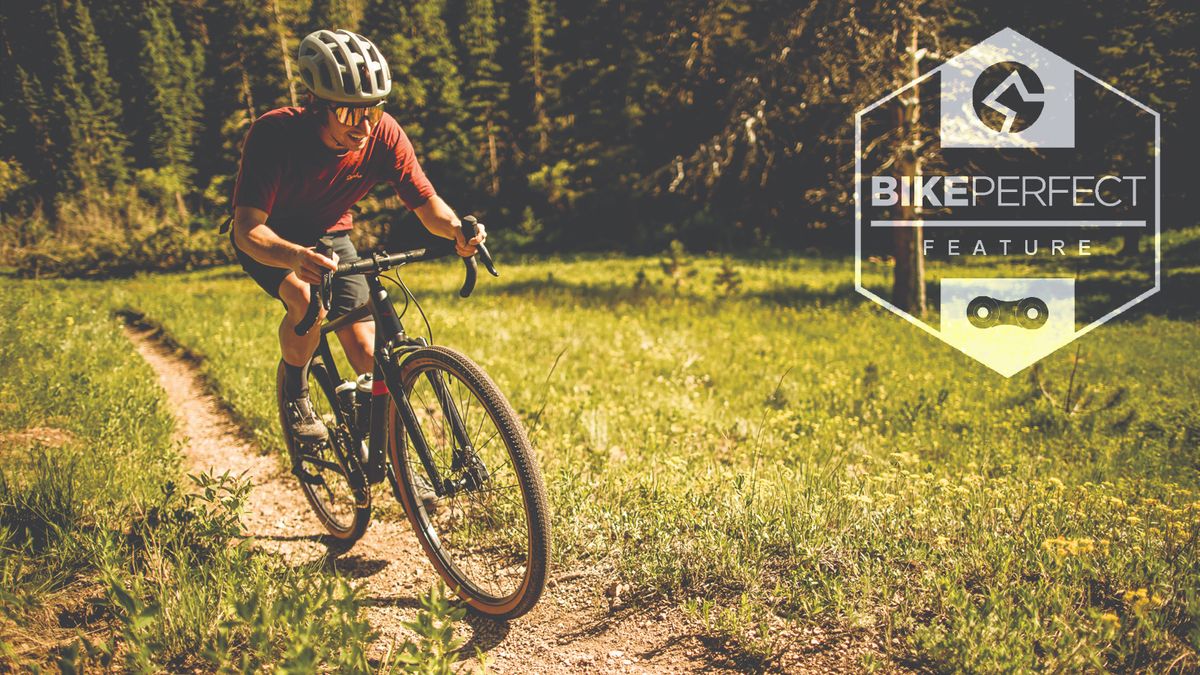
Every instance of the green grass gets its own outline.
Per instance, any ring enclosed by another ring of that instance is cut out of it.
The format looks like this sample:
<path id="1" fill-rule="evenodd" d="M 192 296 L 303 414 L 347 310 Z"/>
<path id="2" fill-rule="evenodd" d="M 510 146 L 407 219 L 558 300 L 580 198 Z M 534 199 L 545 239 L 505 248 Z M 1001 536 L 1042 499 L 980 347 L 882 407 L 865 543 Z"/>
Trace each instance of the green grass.
<path id="1" fill-rule="evenodd" d="M 1007 380 L 853 294 L 847 261 L 733 261 L 741 284 L 716 287 L 721 260 L 681 260 L 664 268 L 658 259 L 585 259 L 502 262 L 502 279 L 482 278 L 475 298 L 457 299 L 461 268 L 453 263 L 406 268 L 405 277 L 430 315 L 437 343 L 462 349 L 487 369 L 532 429 L 553 503 L 557 567 L 611 569 L 632 587 L 636 603 L 667 597 L 694 609 L 714 631 L 752 654 L 769 657 L 787 629 L 812 625 L 879 635 L 887 660 L 937 670 L 996 672 L 1096 669 L 1158 671 L 1196 669 L 1200 636 L 1200 371 L 1195 366 L 1200 324 L 1143 311 L 1093 332 L 1042 362 L 1040 377 L 1056 405 L 1023 374 Z M 206 359 L 202 367 L 264 446 L 280 449 L 273 392 L 279 307 L 234 268 L 146 278 L 101 285 L 105 304 L 142 310 Z M 1071 398 L 1091 401 L 1072 415 L 1061 410 L 1077 347 L 1081 353 Z M 405 324 L 415 333 L 424 328 L 411 308 Z"/>
<path id="2" fill-rule="evenodd" d="M 347 581 L 316 567 L 291 568 L 249 545 L 237 516 L 250 485 L 228 477 L 182 477 L 179 451 L 171 439 L 173 423 L 152 370 L 134 353 L 99 284 L 7 282 L 0 304 L 0 464 L 0 670 L 56 665 L 66 672 L 85 672 L 115 664 L 133 672 L 276 668 L 306 672 L 318 664 L 341 671 L 396 671 L 412 662 L 441 665 L 448 661 L 443 648 L 453 639 L 447 621 L 455 617 L 439 591 L 432 592 L 420 617 L 430 626 L 419 645 L 405 644 L 388 663 L 370 665 L 364 653 L 372 630 L 362 616 L 362 603 Z"/>
<path id="3" fill-rule="evenodd" d="M 453 294 L 462 272 L 453 264 L 410 267 L 404 277 L 424 302 L 438 343 L 463 349 L 490 372 L 534 431 L 554 507 L 557 566 L 610 566 L 644 598 L 663 596 L 685 601 L 746 650 L 768 657 L 783 623 L 881 632 L 890 659 L 941 670 L 1014 671 L 1093 668 L 1151 671 L 1200 667 L 1200 572 L 1196 524 L 1200 517 L 1200 373 L 1194 365 L 1200 338 L 1198 323 L 1149 315 L 1109 325 L 1045 360 L 1040 380 L 1061 403 L 1079 347 L 1073 398 L 1086 394 L 1092 402 L 1072 415 L 1041 394 L 1024 374 L 1007 380 L 853 295 L 848 265 L 840 261 L 733 262 L 742 282 L 733 294 L 715 287 L 720 260 L 686 261 L 664 271 L 657 259 L 539 261 L 503 266 L 503 279 L 483 279 L 475 297 L 462 301 Z M 272 406 L 278 308 L 236 270 L 142 279 L 111 287 L 115 301 L 143 310 L 208 358 L 204 367 L 263 442 L 280 448 Z M 407 327 L 424 330 L 410 309 Z"/>

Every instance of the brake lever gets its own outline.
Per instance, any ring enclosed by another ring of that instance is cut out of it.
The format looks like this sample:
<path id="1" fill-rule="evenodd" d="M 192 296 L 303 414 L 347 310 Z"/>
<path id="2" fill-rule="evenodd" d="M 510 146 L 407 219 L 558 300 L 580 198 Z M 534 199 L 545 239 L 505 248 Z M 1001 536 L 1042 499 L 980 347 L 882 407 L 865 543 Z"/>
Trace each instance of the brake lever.
<path id="1" fill-rule="evenodd" d="M 462 258 L 465 268 L 465 276 L 464 283 L 459 293 L 462 298 L 469 297 L 473 291 L 477 280 L 477 273 L 476 258 L 482 252 L 487 252 L 481 243 L 475 255 Z M 465 216 L 461 222 L 464 238 L 467 242 L 476 235 L 478 222 L 474 216 Z M 490 255 L 485 258 L 485 265 L 491 273 L 495 275 L 494 268 L 490 265 Z"/>
<path id="2" fill-rule="evenodd" d="M 334 275 L 334 271 L 330 270 L 322 274 L 322 280 L 318 290 L 322 308 L 327 312 L 331 309 L 332 295 L 332 282 Z"/>
<path id="3" fill-rule="evenodd" d="M 294 328 L 295 335 L 306 335 L 315 322 L 319 312 L 318 307 L 323 308 L 327 313 L 331 307 L 333 271 L 328 270 L 321 274 L 321 284 L 310 284 L 310 294 L 309 305 L 303 318 Z M 328 256 L 333 252 L 332 248 L 323 242 L 318 242 L 314 250 L 321 255 Z"/>
<path id="4" fill-rule="evenodd" d="M 485 244 L 481 243 L 477 245 L 477 252 L 476 254 L 483 263 L 488 272 L 494 277 L 500 276 L 495 267 L 493 259 Z M 469 240 L 474 237 L 477 232 L 478 221 L 474 216 L 468 215 L 462 219 L 462 225 L 465 239 Z"/>

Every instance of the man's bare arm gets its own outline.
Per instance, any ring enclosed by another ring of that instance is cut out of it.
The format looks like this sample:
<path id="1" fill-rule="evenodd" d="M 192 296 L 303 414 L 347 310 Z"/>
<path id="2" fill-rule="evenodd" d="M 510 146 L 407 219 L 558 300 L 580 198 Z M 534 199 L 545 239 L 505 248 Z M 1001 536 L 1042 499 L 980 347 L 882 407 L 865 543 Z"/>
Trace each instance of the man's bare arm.
<path id="1" fill-rule="evenodd" d="M 268 213 L 252 207 L 236 207 L 234 217 L 233 227 L 234 239 L 239 249 L 262 264 L 292 270 L 302 281 L 319 284 L 323 271 L 336 269 L 336 261 L 307 248 L 280 238 L 266 223 Z"/>
<path id="2" fill-rule="evenodd" d="M 486 233 L 483 225 L 479 224 L 476 235 L 469 241 L 465 240 L 459 219 L 445 201 L 435 195 L 427 201 L 423 206 L 417 207 L 414 211 L 426 229 L 437 236 L 455 241 L 457 253 L 464 258 L 473 255 L 476 250 L 476 246 L 486 240 Z"/>

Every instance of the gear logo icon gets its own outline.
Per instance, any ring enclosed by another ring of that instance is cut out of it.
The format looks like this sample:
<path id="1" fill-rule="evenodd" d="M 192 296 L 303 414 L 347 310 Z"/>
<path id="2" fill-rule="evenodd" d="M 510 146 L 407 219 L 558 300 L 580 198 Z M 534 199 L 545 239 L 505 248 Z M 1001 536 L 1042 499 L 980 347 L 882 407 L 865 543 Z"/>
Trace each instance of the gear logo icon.
<path id="1" fill-rule="evenodd" d="M 1007 134 L 1020 132 L 1032 126 L 1041 115 L 1045 105 L 1045 89 L 1037 75 L 1030 67 L 1015 61 L 1005 61 L 992 65 L 982 72 L 973 87 L 972 100 L 975 113 L 983 123 L 993 130 Z"/>

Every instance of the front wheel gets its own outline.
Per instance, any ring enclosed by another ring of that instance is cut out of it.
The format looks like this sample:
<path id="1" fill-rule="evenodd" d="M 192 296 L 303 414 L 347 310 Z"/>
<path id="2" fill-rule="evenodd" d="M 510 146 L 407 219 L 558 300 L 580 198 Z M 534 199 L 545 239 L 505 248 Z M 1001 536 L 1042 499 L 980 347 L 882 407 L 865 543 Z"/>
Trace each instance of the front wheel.
<path id="1" fill-rule="evenodd" d="M 548 502 L 541 472 L 525 432 L 513 409 L 488 376 L 468 358 L 447 348 L 425 347 L 411 354 L 402 365 L 401 378 L 415 418 L 415 428 L 407 428 L 396 405 L 392 404 L 389 425 L 389 450 L 399 496 L 424 550 L 446 583 L 478 612 L 498 618 L 514 618 L 528 612 L 539 600 L 546 580 L 550 547 Z"/>

